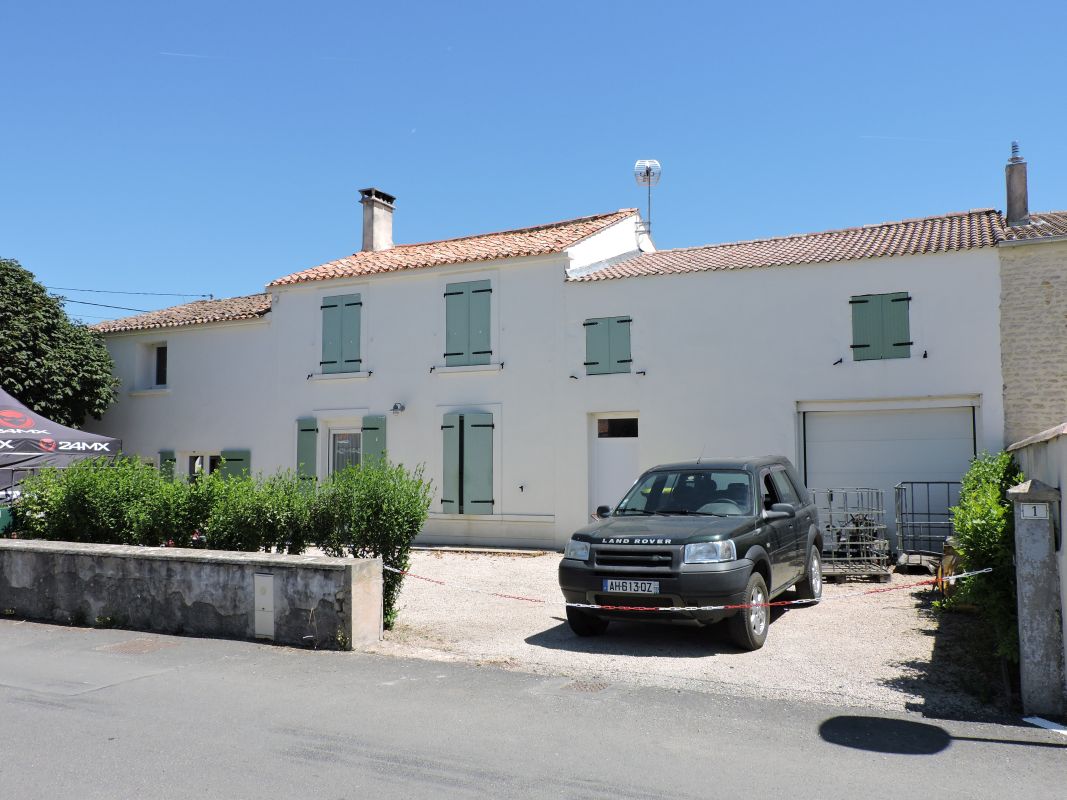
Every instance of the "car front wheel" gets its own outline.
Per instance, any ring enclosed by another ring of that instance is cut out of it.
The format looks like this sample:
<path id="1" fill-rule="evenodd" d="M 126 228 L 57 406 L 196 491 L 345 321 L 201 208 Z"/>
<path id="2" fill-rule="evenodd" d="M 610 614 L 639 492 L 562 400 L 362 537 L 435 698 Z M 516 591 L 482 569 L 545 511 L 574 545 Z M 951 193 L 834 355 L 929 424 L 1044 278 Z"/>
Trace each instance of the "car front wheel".
<path id="1" fill-rule="evenodd" d="M 821 570 L 821 555 L 818 549 L 813 545 L 810 550 L 809 554 L 806 574 L 804 578 L 796 584 L 796 589 L 799 599 L 816 602 L 821 599 L 823 584 L 823 578 Z"/>
<path id="2" fill-rule="evenodd" d="M 571 629 L 576 635 L 584 637 L 600 635 L 604 633 L 609 625 L 608 621 L 576 608 L 568 607 L 566 610 L 568 623 Z"/>
<path id="3" fill-rule="evenodd" d="M 765 581 L 759 573 L 753 573 L 747 582 L 743 597 L 746 606 L 728 620 L 731 637 L 737 646 L 746 650 L 756 650 L 762 647 L 767 637 L 770 619 L 769 596 Z"/>

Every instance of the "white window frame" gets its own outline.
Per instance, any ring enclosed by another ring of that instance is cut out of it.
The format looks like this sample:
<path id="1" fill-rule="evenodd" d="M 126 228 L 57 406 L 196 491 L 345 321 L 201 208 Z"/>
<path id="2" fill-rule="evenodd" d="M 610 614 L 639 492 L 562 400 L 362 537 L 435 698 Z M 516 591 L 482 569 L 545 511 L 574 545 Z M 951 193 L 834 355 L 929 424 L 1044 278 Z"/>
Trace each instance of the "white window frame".
<path id="1" fill-rule="evenodd" d="M 331 427 L 328 429 L 327 444 L 328 451 L 327 458 L 327 475 L 332 475 L 336 470 L 335 461 L 334 440 L 334 436 L 340 434 L 356 434 L 359 438 L 359 450 L 360 456 L 358 464 L 362 465 L 363 459 L 362 425 L 359 426 L 345 426 Z"/>

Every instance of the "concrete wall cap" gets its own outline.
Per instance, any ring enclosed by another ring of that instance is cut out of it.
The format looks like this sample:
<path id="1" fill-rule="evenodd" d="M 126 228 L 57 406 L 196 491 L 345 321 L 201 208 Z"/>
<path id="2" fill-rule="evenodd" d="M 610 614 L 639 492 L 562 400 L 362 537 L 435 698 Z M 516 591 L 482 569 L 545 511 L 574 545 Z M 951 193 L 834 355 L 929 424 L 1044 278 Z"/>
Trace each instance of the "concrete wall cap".
<path id="1" fill-rule="evenodd" d="M 1061 495 L 1060 491 L 1036 479 L 1030 479 L 1016 486 L 1009 488 L 1007 493 L 1014 502 L 1025 502 L 1029 501 L 1040 502 L 1059 502 Z"/>
<path id="2" fill-rule="evenodd" d="M 1030 445 L 1052 440 L 1052 439 L 1067 435 L 1067 423 L 1062 424 L 1046 430 L 1032 436 L 1010 445 L 1007 449 L 1010 452 L 1026 447 Z"/>
<path id="3" fill-rule="evenodd" d="M 218 551 L 188 548 L 151 547 L 20 539 L 0 539 L 0 551 L 48 552 L 65 554 L 194 562 L 239 564 L 268 568 L 312 567 L 325 570 L 343 570 L 357 564 L 381 559 L 336 558 L 327 556 L 294 555 L 259 552 Z"/>

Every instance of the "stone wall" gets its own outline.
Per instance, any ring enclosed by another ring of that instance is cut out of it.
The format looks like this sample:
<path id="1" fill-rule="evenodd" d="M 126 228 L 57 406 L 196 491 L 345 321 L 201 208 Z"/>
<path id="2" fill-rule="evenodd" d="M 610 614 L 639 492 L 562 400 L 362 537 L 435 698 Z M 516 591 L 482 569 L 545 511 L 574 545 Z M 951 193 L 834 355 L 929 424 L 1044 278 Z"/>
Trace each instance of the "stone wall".
<path id="1" fill-rule="evenodd" d="M 259 598 L 273 607 L 273 616 L 267 611 L 266 628 L 273 627 L 273 642 L 338 650 L 379 641 L 382 630 L 382 562 L 378 559 L 353 559 L 94 544 L 0 539 L 0 613 L 63 623 L 111 626 L 166 633 L 241 639 L 256 638 L 256 598 L 254 592 L 255 575 L 273 576 L 273 598 Z"/>
<path id="2" fill-rule="evenodd" d="M 1067 529 L 1067 508 L 1062 501 L 1062 495 L 1067 487 L 1067 422 L 1018 443 L 1011 450 L 1027 479 L 1040 481 L 1058 490 L 1061 495 L 1061 502 L 1054 504 L 1051 510 L 1053 519 L 1052 534 L 1054 538 L 1051 557 L 1056 562 L 1053 568 L 1058 573 L 1061 640 L 1064 648 L 1063 661 L 1067 664 L 1067 615 L 1061 612 L 1067 608 L 1067 545 L 1064 540 Z M 1020 607 L 1020 632 L 1026 624 L 1042 624 L 1048 621 L 1048 611 L 1055 604 L 1043 601 L 1036 612 L 1044 618 L 1032 621 L 1023 619 L 1024 611 Z M 1067 704 L 1067 675 L 1064 675 L 1063 698 Z M 1054 676 L 1054 668 L 1047 664 L 1049 677 Z"/>
<path id="3" fill-rule="evenodd" d="M 1006 444 L 1017 442 L 1061 423 L 1067 418 L 1067 240 L 1000 247 L 1001 273 L 1001 352 L 1004 392 Z"/>

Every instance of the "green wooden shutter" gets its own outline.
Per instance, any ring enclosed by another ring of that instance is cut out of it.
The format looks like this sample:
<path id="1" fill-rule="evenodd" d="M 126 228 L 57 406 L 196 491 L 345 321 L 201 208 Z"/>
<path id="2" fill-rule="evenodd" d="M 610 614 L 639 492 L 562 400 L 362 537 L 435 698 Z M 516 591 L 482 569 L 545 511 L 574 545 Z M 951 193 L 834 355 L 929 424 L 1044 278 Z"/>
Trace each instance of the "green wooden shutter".
<path id="1" fill-rule="evenodd" d="M 446 366 L 463 366 L 470 364 L 470 335 L 469 320 L 470 296 L 467 290 L 467 284 L 446 284 L 445 298 L 446 304 L 446 330 L 444 358 Z"/>
<path id="2" fill-rule="evenodd" d="M 167 479 L 172 480 L 174 476 L 176 460 L 176 455 L 174 450 L 161 450 L 159 453 L 159 467 L 161 472 Z"/>
<path id="3" fill-rule="evenodd" d="M 587 375 L 607 374 L 611 368 L 610 339 L 611 327 L 609 321 L 605 319 L 589 319 L 583 323 L 586 334 L 586 355 L 584 363 Z"/>
<path id="4" fill-rule="evenodd" d="M 386 416 L 381 415 L 364 416 L 362 426 L 362 463 L 367 464 L 384 459 L 386 455 Z"/>
<path id="5" fill-rule="evenodd" d="M 321 304 L 322 326 L 322 348 L 320 364 L 320 369 L 323 374 L 342 372 L 342 308 L 343 296 L 324 297 Z"/>
<path id="6" fill-rule="evenodd" d="M 882 355 L 883 343 L 882 304 L 878 295 L 866 295 L 851 298 L 853 340 L 852 347 L 854 361 L 881 359 Z"/>
<path id="7" fill-rule="evenodd" d="M 312 479 L 316 477 L 317 471 L 317 440 L 318 434 L 317 419 L 311 417 L 297 419 L 297 474 L 302 478 Z"/>
<path id="8" fill-rule="evenodd" d="M 227 478 L 235 476 L 239 476 L 244 473 L 251 473 L 250 451 L 246 450 L 222 450 L 221 455 L 224 462 L 221 467 L 220 472 L 223 478 Z"/>
<path id="9" fill-rule="evenodd" d="M 886 294 L 881 296 L 883 307 L 883 337 L 884 341 L 883 358 L 910 358 L 911 353 L 910 326 L 910 295 L 906 292 Z"/>
<path id="10" fill-rule="evenodd" d="M 362 370 L 362 361 L 360 351 L 360 345 L 361 309 L 362 305 L 360 293 L 341 297 L 341 372 L 357 372 Z"/>
<path id="11" fill-rule="evenodd" d="M 490 364 L 492 352 L 490 329 L 491 325 L 491 305 L 492 289 L 490 280 L 468 282 L 469 310 L 469 340 L 470 353 L 469 364 L 475 365 Z"/>
<path id="12" fill-rule="evenodd" d="M 461 415 L 449 413 L 444 415 L 442 424 L 443 444 L 443 454 L 442 491 L 441 495 L 442 511 L 446 513 L 460 513 L 460 453 Z"/>
<path id="13" fill-rule="evenodd" d="M 463 503 L 462 513 L 475 515 L 492 514 L 494 510 L 493 483 L 493 436 L 494 430 L 493 415 L 489 413 L 468 413 L 463 415 L 462 499 Z"/>
<path id="14" fill-rule="evenodd" d="M 630 348 L 630 326 L 632 321 L 630 317 L 616 317 L 610 319 L 608 323 L 609 333 L 610 371 L 616 373 L 628 373 L 632 362 Z"/>

